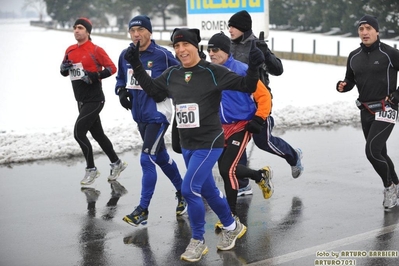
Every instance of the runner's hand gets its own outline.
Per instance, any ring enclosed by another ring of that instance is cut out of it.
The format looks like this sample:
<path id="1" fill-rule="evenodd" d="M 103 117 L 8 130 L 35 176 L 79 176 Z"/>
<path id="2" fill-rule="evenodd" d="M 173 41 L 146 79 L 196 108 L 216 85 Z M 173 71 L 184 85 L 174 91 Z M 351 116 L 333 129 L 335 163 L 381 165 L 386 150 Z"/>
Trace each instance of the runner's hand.
<path id="1" fill-rule="evenodd" d="M 256 46 L 255 41 L 252 41 L 250 50 L 249 57 L 248 67 L 251 69 L 256 69 L 256 70 L 264 63 L 265 59 L 263 52 L 258 48 Z"/>
<path id="2" fill-rule="evenodd" d="M 132 101 L 133 97 L 126 88 L 121 87 L 118 93 L 120 102 L 122 106 L 123 107 L 127 110 L 133 109 L 132 108 Z"/>
<path id="3" fill-rule="evenodd" d="M 260 117 L 255 115 L 252 119 L 252 120 L 247 123 L 245 129 L 246 130 L 249 132 L 257 134 L 258 133 L 260 133 L 265 123 L 264 119 L 263 119 Z"/>
<path id="4" fill-rule="evenodd" d="M 140 46 L 140 41 L 138 41 L 135 47 L 131 46 L 128 47 L 124 56 L 124 59 L 131 64 L 132 68 L 134 69 L 141 65 L 139 50 Z"/>
<path id="5" fill-rule="evenodd" d="M 257 40 L 256 41 L 256 46 L 262 51 L 265 56 L 269 53 L 268 46 L 264 39 L 264 33 L 262 30 L 259 35 L 259 39 Z"/>
<path id="6" fill-rule="evenodd" d="M 98 72 L 89 72 L 85 70 L 83 70 L 85 74 L 81 79 L 82 80 L 86 83 L 88 84 L 92 84 L 98 82 L 99 80 L 99 76 Z"/>
<path id="7" fill-rule="evenodd" d="M 60 68 L 61 72 L 68 71 L 73 67 L 73 64 L 71 60 L 63 60 L 63 62 L 61 64 Z"/>
<path id="8" fill-rule="evenodd" d="M 391 104 L 398 105 L 399 101 L 399 90 L 397 90 L 393 92 L 388 96 L 388 100 Z"/>

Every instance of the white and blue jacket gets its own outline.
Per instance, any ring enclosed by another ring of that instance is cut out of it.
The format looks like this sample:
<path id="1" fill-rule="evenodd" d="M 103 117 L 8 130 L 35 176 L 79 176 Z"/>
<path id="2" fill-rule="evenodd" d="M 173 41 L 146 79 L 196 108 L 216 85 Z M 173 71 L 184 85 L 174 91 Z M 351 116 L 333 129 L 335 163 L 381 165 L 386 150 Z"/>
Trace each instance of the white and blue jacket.
<path id="1" fill-rule="evenodd" d="M 134 121 L 138 123 L 170 123 L 172 113 L 172 106 L 169 98 L 161 103 L 156 103 L 140 86 L 133 76 L 133 71 L 131 66 L 124 58 L 127 49 L 124 49 L 119 56 L 118 69 L 116 79 L 115 94 L 120 86 L 126 88 L 133 97 L 131 110 Z M 140 52 L 140 59 L 144 68 L 151 77 L 155 78 L 161 75 L 168 67 L 180 64 L 170 51 L 158 45 L 151 39 L 151 43 L 145 51 Z M 132 42 L 129 46 L 135 46 Z"/>

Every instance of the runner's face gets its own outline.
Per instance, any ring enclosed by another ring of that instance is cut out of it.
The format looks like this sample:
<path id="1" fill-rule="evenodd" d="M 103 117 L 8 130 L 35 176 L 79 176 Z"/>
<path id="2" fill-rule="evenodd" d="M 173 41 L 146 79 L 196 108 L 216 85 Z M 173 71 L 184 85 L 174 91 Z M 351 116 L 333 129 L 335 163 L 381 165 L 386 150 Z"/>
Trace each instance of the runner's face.
<path id="1" fill-rule="evenodd" d="M 210 58 L 212 62 L 213 63 L 217 64 L 222 65 L 226 62 L 229 56 L 229 55 L 220 49 L 218 48 L 208 48 L 208 51 Z"/>
<path id="2" fill-rule="evenodd" d="M 200 60 L 199 54 L 198 52 L 198 48 L 188 42 L 182 41 L 175 44 L 173 45 L 176 57 L 179 59 L 183 66 L 183 67 L 187 68 L 195 66 Z"/>
<path id="3" fill-rule="evenodd" d="M 368 47 L 372 45 L 377 39 L 379 34 L 371 25 L 367 24 L 363 24 L 359 26 L 358 31 L 359 36 L 363 44 Z"/>
<path id="4" fill-rule="evenodd" d="M 151 36 L 152 34 L 146 28 L 139 26 L 135 26 L 131 28 L 130 28 L 129 32 L 132 42 L 136 45 L 139 40 L 140 42 L 140 51 L 143 51 L 147 49 L 151 42 Z"/>
<path id="5" fill-rule="evenodd" d="M 242 36 L 243 34 L 243 32 L 232 26 L 229 27 L 230 38 L 233 40 L 234 40 Z"/>
<path id="6" fill-rule="evenodd" d="M 88 40 L 90 34 L 89 34 L 84 26 L 80 24 L 74 26 L 74 36 L 78 43 L 82 43 Z"/>

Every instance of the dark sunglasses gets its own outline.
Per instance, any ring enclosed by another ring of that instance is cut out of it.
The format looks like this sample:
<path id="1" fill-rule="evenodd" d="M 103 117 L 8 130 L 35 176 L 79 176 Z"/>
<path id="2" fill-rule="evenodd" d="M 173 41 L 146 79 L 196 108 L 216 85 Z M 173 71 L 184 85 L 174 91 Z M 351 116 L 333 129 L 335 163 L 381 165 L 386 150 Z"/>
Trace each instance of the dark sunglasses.
<path id="1" fill-rule="evenodd" d="M 216 53 L 220 51 L 220 48 L 215 47 L 213 48 L 207 48 L 207 49 L 208 54 L 211 50 L 213 53 Z"/>

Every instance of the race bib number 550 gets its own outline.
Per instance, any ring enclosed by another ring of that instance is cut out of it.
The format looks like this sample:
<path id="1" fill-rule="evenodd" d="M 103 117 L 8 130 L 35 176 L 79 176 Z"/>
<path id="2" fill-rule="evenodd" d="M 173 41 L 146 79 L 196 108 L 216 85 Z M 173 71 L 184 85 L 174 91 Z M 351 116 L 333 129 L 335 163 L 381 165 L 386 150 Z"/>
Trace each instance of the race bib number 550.
<path id="1" fill-rule="evenodd" d="M 375 120 L 380 121 L 396 124 L 395 123 L 398 117 L 398 111 L 395 110 L 390 107 L 386 107 L 385 110 L 386 111 L 380 111 L 375 113 Z"/>
<path id="2" fill-rule="evenodd" d="M 194 103 L 189 103 L 187 104 L 182 104 L 176 105 L 176 116 L 177 128 L 195 128 L 200 126 L 199 113 L 199 108 L 198 104 Z"/>

